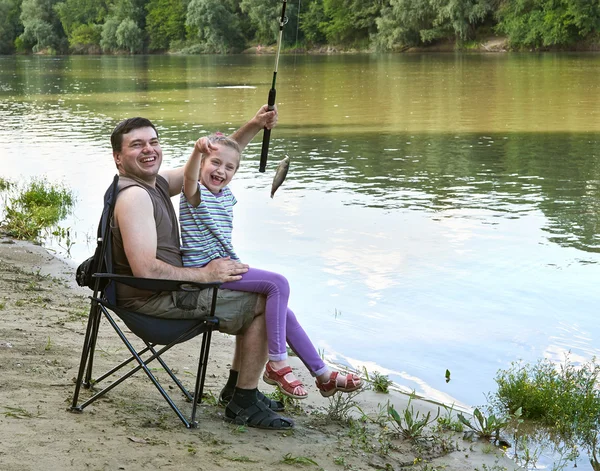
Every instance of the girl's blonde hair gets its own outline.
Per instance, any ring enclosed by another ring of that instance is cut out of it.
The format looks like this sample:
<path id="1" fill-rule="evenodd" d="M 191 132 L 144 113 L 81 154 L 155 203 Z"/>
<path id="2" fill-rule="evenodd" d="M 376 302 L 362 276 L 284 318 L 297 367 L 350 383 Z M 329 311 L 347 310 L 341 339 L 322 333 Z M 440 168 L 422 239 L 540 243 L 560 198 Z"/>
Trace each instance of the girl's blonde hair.
<path id="1" fill-rule="evenodd" d="M 238 153 L 239 157 L 238 168 L 239 168 L 241 161 L 242 156 L 241 154 L 241 150 L 239 145 L 236 141 L 220 132 L 215 132 L 207 137 L 207 138 L 211 144 L 217 144 L 232 148 Z M 202 161 L 206 158 L 207 154 L 202 154 Z"/>

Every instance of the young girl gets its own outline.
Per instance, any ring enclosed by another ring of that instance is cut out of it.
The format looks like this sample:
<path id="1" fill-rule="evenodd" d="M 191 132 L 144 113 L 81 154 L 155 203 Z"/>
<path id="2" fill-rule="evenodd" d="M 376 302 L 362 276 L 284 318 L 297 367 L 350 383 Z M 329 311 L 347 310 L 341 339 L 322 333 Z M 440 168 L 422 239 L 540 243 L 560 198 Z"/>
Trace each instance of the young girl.
<path id="1" fill-rule="evenodd" d="M 183 264 L 187 267 L 198 267 L 206 265 L 213 259 L 228 257 L 239 261 L 231 242 L 233 211 L 236 200 L 228 186 L 239 167 L 241 157 L 239 147 L 234 140 L 219 133 L 198 140 L 184 169 L 184 185 L 180 200 L 180 216 Z M 328 397 L 338 391 L 349 392 L 359 389 L 362 385 L 361 379 L 354 374 L 340 375 L 326 366 L 292 312 L 287 305 L 290 291 L 287 279 L 279 274 L 250 267 L 241 280 L 222 284 L 220 288 L 261 294 L 266 295 L 265 319 L 267 332 L 269 360 L 262 378 L 266 383 L 279 386 L 283 394 L 296 399 L 307 398 L 307 392 L 301 382 L 295 378 L 287 360 L 286 341 L 316 379 L 316 384 L 323 396 Z M 209 148 L 209 152 L 203 155 L 200 150 Z"/>

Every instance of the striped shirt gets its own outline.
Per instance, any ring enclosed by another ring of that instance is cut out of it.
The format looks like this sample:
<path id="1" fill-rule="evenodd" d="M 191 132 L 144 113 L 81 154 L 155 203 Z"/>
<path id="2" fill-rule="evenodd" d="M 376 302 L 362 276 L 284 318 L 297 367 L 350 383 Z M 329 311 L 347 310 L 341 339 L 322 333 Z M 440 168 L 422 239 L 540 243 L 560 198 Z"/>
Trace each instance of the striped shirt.
<path id="1" fill-rule="evenodd" d="M 180 197 L 180 221 L 182 242 L 181 247 L 183 263 L 185 267 L 202 267 L 214 259 L 228 256 L 235 260 L 239 260 L 233 249 L 231 238 L 233 226 L 233 207 L 237 201 L 228 186 L 224 187 L 219 194 L 215 195 L 198 182 L 201 202 L 197 207 L 191 206 L 182 190 Z"/>

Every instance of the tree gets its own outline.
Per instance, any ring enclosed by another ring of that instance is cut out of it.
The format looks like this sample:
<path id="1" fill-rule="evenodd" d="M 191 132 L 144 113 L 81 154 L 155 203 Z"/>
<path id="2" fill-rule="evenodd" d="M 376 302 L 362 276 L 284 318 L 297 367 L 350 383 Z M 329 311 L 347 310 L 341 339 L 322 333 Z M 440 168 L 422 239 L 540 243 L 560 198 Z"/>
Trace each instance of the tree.
<path id="1" fill-rule="evenodd" d="M 69 41 L 69 44 L 74 51 L 81 51 L 97 48 L 100 44 L 102 28 L 104 22 L 110 5 L 110 0 L 65 0 L 57 4 L 54 8 L 65 32 Z"/>
<path id="2" fill-rule="evenodd" d="M 148 13 L 146 17 L 146 30 L 149 37 L 149 48 L 152 50 L 167 50 L 172 41 L 183 40 L 186 38 L 186 31 L 185 24 L 187 11 L 189 0 L 150 0 L 146 7 Z"/>
<path id="3" fill-rule="evenodd" d="M 100 47 L 103 25 L 88 23 L 90 24 L 81 24 L 75 28 L 69 36 L 69 45 L 74 52 L 95 52 Z"/>
<path id="4" fill-rule="evenodd" d="M 122 49 L 128 50 L 132 54 L 142 51 L 143 47 L 142 32 L 134 20 L 130 18 L 125 18 L 119 25 L 116 31 L 116 35 L 117 45 Z"/>
<path id="5" fill-rule="evenodd" d="M 363 42 L 369 38 L 369 36 L 375 32 L 377 27 L 376 20 L 380 15 L 383 7 L 388 5 L 388 0 L 323 0 L 323 8 L 327 21 L 319 27 L 325 32 L 328 42 L 342 44 L 350 44 Z"/>
<path id="6" fill-rule="evenodd" d="M 26 48 L 35 52 L 47 49 L 59 52 L 66 50 L 67 43 L 65 34 L 54 8 L 59 0 L 23 0 L 21 10 L 20 18 L 24 27 L 24 31 L 19 37 Z"/>
<path id="7" fill-rule="evenodd" d="M 377 19 L 378 32 L 374 36 L 376 44 L 380 49 L 390 49 L 397 45 L 404 46 L 414 46 L 433 42 L 439 39 L 451 38 L 461 40 L 472 39 L 477 26 L 491 16 L 494 8 L 494 0 L 390 0 L 390 6 L 382 9 L 381 17 Z"/>
<path id="8" fill-rule="evenodd" d="M 214 52 L 225 53 L 242 48 L 244 44 L 244 39 L 240 32 L 240 27 L 238 18 L 228 7 L 228 2 L 224 2 L 219 0 L 191 0 L 188 7 L 186 25 L 196 29 L 201 44 L 206 52 Z"/>
<path id="9" fill-rule="evenodd" d="M 255 30 L 255 39 L 260 42 L 270 44 L 276 42 L 278 36 L 279 26 L 278 18 L 281 19 L 281 12 L 282 4 L 281 0 L 242 0 L 240 4 L 241 11 L 247 14 L 250 21 Z"/>
<path id="10" fill-rule="evenodd" d="M 571 44 L 588 36 L 600 30 L 600 2 L 585 0 L 504 0 L 497 12 L 498 22 L 497 31 L 507 35 L 511 44 L 517 47 L 532 47 L 537 48 L 550 46 Z"/>
<path id="11" fill-rule="evenodd" d="M 106 18 L 110 4 L 108 0 L 65 0 L 56 4 L 54 8 L 66 34 L 70 37 L 74 29 L 85 24 L 102 24 Z"/>
<path id="12" fill-rule="evenodd" d="M 0 0 L 0 54 L 9 54 L 14 52 L 14 42 L 17 36 L 23 32 L 23 27 L 19 20 L 20 0 Z"/>
<path id="13" fill-rule="evenodd" d="M 101 38 L 100 45 L 104 52 L 109 52 L 116 51 L 119 47 L 117 39 L 117 30 L 120 24 L 119 20 L 115 18 L 109 18 L 104 24 L 102 28 Z"/>
<path id="14" fill-rule="evenodd" d="M 305 37 L 310 43 L 321 44 L 326 42 L 326 38 L 325 33 L 322 29 L 322 25 L 325 25 L 326 18 L 322 0 L 312 0 L 304 7 L 304 12 L 300 14 L 300 28 L 304 34 Z"/>

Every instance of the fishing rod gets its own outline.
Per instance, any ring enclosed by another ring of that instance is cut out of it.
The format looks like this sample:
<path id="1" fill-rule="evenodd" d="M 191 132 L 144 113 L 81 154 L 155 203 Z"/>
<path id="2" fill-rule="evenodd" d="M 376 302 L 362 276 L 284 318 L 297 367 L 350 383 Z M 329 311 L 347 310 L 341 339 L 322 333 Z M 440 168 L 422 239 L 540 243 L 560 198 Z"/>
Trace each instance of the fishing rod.
<path id="1" fill-rule="evenodd" d="M 279 33 L 277 45 L 276 57 L 274 70 L 271 89 L 269 90 L 268 101 L 268 110 L 270 111 L 274 109 L 276 96 L 276 81 L 278 69 L 278 65 L 283 35 L 283 28 L 288 20 L 285 14 L 287 0 L 283 0 L 282 4 L 281 17 L 279 23 Z M 264 130 L 260 161 L 259 172 L 265 172 L 270 140 L 271 130 L 265 127 Z"/>

